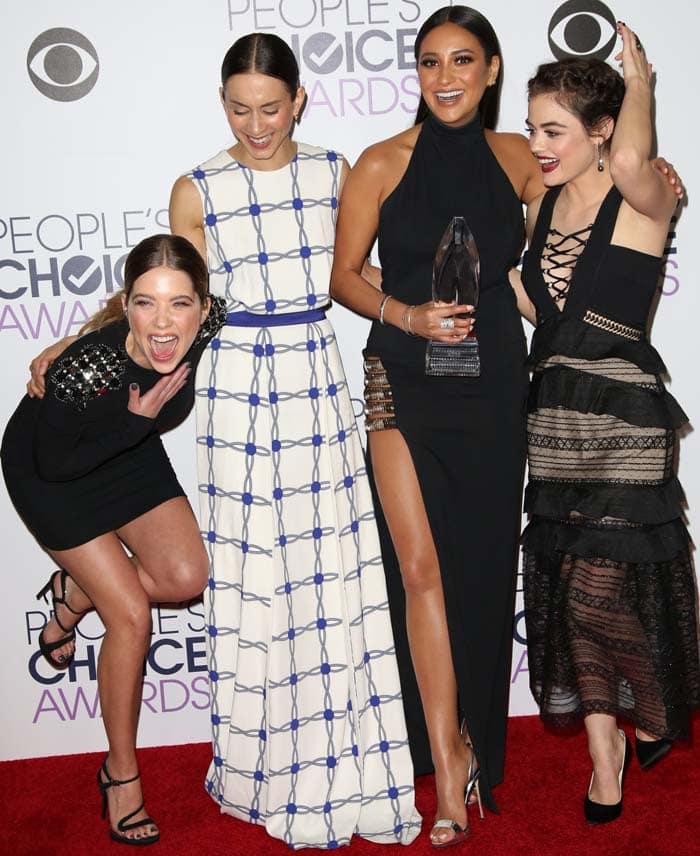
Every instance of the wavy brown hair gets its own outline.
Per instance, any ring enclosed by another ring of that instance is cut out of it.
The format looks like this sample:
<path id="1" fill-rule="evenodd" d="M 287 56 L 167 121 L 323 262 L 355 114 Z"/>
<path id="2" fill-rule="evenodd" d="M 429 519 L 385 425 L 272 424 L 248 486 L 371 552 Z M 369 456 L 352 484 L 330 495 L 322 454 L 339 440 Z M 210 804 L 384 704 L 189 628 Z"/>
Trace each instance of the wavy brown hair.
<path id="1" fill-rule="evenodd" d="M 208 294 L 208 272 L 206 264 L 197 249 L 186 239 L 180 236 L 167 234 L 157 234 L 144 239 L 131 250 L 127 257 L 124 268 L 124 288 L 109 299 L 105 306 L 88 320 L 79 331 L 79 335 L 99 329 L 124 318 L 122 296 L 128 299 L 135 282 L 140 276 L 153 269 L 161 267 L 183 272 L 189 276 L 196 294 L 202 303 L 206 301 Z"/>
<path id="2" fill-rule="evenodd" d="M 540 65 L 535 74 L 528 82 L 528 98 L 550 93 L 560 105 L 579 119 L 589 134 L 595 133 L 606 119 L 611 118 L 616 121 L 620 111 L 625 92 L 624 80 L 618 72 L 604 61 L 598 59 L 569 58 Z"/>

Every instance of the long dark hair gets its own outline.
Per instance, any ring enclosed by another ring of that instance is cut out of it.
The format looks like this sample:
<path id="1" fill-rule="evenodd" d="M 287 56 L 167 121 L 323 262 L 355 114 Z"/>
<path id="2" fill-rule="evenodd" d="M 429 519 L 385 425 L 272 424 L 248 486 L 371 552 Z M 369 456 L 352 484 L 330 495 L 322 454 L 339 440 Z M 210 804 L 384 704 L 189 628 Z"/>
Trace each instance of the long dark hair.
<path id="1" fill-rule="evenodd" d="M 162 267 L 183 272 L 189 276 L 195 292 L 203 305 L 208 298 L 208 274 L 207 265 L 198 251 L 188 240 L 181 236 L 166 234 L 157 234 L 144 239 L 131 250 L 126 259 L 124 269 L 124 288 L 110 298 L 104 307 L 89 319 L 81 329 L 79 334 L 99 329 L 124 317 L 122 297 L 128 299 L 135 281 L 143 274 L 157 267 Z"/>
<path id="2" fill-rule="evenodd" d="M 594 133 L 605 119 L 609 117 L 616 121 L 620 111 L 625 92 L 624 80 L 616 70 L 602 60 L 590 58 L 569 58 L 558 61 L 540 65 L 535 74 L 528 82 L 528 99 L 543 94 L 552 94 L 559 104 L 578 118 L 589 134 Z"/>
<path id="3" fill-rule="evenodd" d="M 284 83 L 293 100 L 300 85 L 299 68 L 293 52 L 287 43 L 278 36 L 268 33 L 250 33 L 238 39 L 228 50 L 222 63 L 221 72 L 222 88 L 233 74 L 256 72 L 279 79 Z"/>
<path id="4" fill-rule="evenodd" d="M 479 110 L 482 127 L 492 129 L 496 127 L 500 105 L 500 98 L 503 76 L 503 61 L 498 37 L 489 21 L 478 11 L 470 7 L 458 5 L 442 7 L 428 17 L 419 30 L 415 40 L 414 55 L 417 62 L 420 54 L 421 45 L 425 37 L 436 27 L 449 23 L 456 24 L 474 36 L 479 42 L 484 51 L 486 62 L 490 63 L 494 56 L 498 56 L 500 61 L 498 76 L 494 84 L 487 88 L 479 104 Z M 417 124 L 424 121 L 430 111 L 421 95 L 415 122 Z"/>

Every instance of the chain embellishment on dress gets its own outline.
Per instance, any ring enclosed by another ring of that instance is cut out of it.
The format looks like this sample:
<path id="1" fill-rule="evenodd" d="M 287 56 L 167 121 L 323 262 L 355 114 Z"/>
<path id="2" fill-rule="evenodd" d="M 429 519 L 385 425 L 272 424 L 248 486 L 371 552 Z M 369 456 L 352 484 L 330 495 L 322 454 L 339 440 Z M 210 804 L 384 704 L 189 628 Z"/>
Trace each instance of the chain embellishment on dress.
<path id="1" fill-rule="evenodd" d="M 109 391 L 121 389 L 128 356 L 123 348 L 116 348 L 101 344 L 90 344 L 82 348 L 77 354 L 61 359 L 49 377 L 49 382 L 57 399 L 67 404 L 71 404 L 79 410 L 85 410 L 89 401 L 97 398 Z"/>
<path id="2" fill-rule="evenodd" d="M 227 317 L 227 305 L 225 299 L 221 297 L 213 295 L 209 295 L 211 299 L 210 309 L 207 317 L 201 325 L 193 344 L 197 344 L 204 340 L 213 338 L 226 323 Z"/>
<path id="3" fill-rule="evenodd" d="M 620 323 L 594 312 L 588 309 L 583 318 L 584 322 L 624 338 L 634 341 L 639 341 L 644 337 L 644 332 L 631 326 Z"/>
<path id="4" fill-rule="evenodd" d="M 590 237 L 593 224 L 589 225 L 572 233 L 565 235 L 553 228 L 549 229 L 548 240 L 545 244 L 542 255 L 542 274 L 551 297 L 561 310 L 569 292 L 572 274 L 579 257 L 585 248 Z"/>
<path id="5" fill-rule="evenodd" d="M 365 387 L 364 391 L 365 403 L 365 423 L 367 432 L 397 428 L 392 390 L 384 367 L 379 357 L 368 355 L 364 360 Z"/>

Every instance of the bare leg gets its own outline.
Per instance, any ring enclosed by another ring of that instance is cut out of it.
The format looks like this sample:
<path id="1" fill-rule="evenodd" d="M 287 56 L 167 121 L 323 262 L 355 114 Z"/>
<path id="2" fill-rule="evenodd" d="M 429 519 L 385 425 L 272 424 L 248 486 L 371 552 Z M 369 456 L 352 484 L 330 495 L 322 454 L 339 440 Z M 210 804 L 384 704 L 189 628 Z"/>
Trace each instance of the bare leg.
<path id="1" fill-rule="evenodd" d="M 118 530 L 118 535 L 134 554 L 132 558 L 141 584 L 151 602 L 165 602 L 176 603 L 196 597 L 202 592 L 207 582 L 208 560 L 196 519 L 186 497 L 176 497 L 160 505 Z"/>
<path id="2" fill-rule="evenodd" d="M 605 805 L 614 805 L 622 798 L 619 789 L 619 775 L 624 756 L 625 742 L 620 738 L 615 717 L 607 714 L 590 714 L 584 718 L 590 756 L 593 762 L 594 774 L 590 797 L 593 802 Z"/>
<path id="3" fill-rule="evenodd" d="M 131 778 L 138 770 L 136 755 L 136 733 L 141 700 L 143 662 L 150 640 L 151 621 L 149 601 L 132 564 L 115 533 L 109 533 L 71 550 L 52 553 L 60 565 L 66 569 L 95 606 L 103 622 L 106 631 L 101 647 L 98 665 L 98 684 L 102 714 L 109 747 L 107 766 L 112 777 L 119 780 Z M 117 822 L 141 803 L 141 782 L 137 781 L 108 790 L 108 801 L 111 826 L 116 830 Z M 155 833 L 155 827 L 146 826 L 129 832 L 126 837 L 141 837 Z M 131 820 L 138 820 L 147 816 L 143 810 Z"/>
<path id="4" fill-rule="evenodd" d="M 405 442 L 398 429 L 370 432 L 369 441 L 377 489 L 399 562 L 406 596 L 406 616 L 409 645 L 424 712 L 435 773 L 439 818 L 448 818 L 465 827 L 467 820 L 464 798 L 470 752 L 460 735 L 457 717 L 457 688 L 449 638 L 439 563 L 413 462 Z M 451 829 L 442 829 L 434 831 L 433 840 L 442 844 L 456 835 Z"/>
<path id="5" fill-rule="evenodd" d="M 81 595 L 97 609 L 105 627 L 98 667 L 98 683 L 102 713 L 109 746 L 106 767 L 112 779 L 128 780 L 137 774 L 136 737 L 143 683 L 142 666 L 150 642 L 151 622 L 150 601 L 178 602 L 199 595 L 206 582 L 208 563 L 194 516 L 186 499 L 179 497 L 162 504 L 126 525 L 116 533 L 109 533 L 75 549 L 52 553 L 57 562 L 66 569 L 76 584 L 74 593 L 78 601 Z M 113 831 L 120 819 L 132 812 L 142 801 L 141 781 L 137 781 L 107 790 L 110 819 Z M 147 837 L 158 831 L 154 825 L 147 825 L 126 833 L 127 837 Z M 143 809 L 129 821 L 135 822 L 148 816 Z M 122 541 L 135 553 L 131 558 L 125 552 Z"/>
<path id="6" fill-rule="evenodd" d="M 151 602 L 179 602 L 198 596 L 206 585 L 208 562 L 194 514 L 185 497 L 177 497 L 158 506 L 120 529 L 118 534 L 122 540 L 134 553 L 131 557 L 142 586 Z M 66 584 L 66 600 L 72 610 L 82 613 L 94 608 L 91 600 L 70 575 Z M 69 630 L 77 625 L 80 618 L 62 605 L 57 606 L 58 619 Z M 49 643 L 66 635 L 53 616 L 44 630 L 44 638 Z M 59 656 L 68 657 L 76 646 L 72 641 L 53 652 L 52 657 L 60 664 Z"/>

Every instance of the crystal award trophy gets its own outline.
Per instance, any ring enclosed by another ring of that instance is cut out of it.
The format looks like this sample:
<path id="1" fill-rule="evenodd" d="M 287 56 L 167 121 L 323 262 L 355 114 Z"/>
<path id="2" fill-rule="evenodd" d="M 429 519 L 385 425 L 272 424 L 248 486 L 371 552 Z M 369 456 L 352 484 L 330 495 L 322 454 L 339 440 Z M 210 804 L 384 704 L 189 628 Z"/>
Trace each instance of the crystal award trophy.
<path id="1" fill-rule="evenodd" d="M 475 240 L 463 217 L 457 216 L 452 218 L 438 245 L 433 268 L 432 293 L 434 302 L 465 304 L 476 307 L 478 302 L 480 262 Z M 480 361 L 478 341 L 474 333 L 470 333 L 467 338 L 451 344 L 429 340 L 426 352 L 426 375 L 476 377 L 480 376 Z"/>

